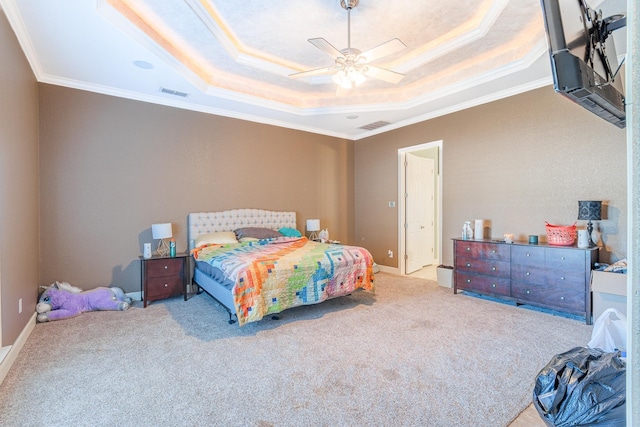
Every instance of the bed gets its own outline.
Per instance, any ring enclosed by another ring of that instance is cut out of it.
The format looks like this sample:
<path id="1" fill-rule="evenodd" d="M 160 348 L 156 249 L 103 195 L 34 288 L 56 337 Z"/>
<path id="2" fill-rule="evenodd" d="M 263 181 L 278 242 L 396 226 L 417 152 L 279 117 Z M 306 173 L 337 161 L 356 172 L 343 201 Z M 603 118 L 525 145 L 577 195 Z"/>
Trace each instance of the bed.
<path id="1" fill-rule="evenodd" d="M 373 261 L 372 256 L 366 249 L 359 247 L 310 241 L 296 229 L 296 213 L 251 209 L 237 209 L 218 212 L 189 213 L 188 218 L 188 245 L 194 260 L 193 285 L 218 301 L 229 312 L 229 324 L 237 321 L 240 326 L 260 320 L 265 316 L 275 314 L 292 307 L 320 303 L 329 299 L 351 294 L 359 288 L 374 292 Z"/>

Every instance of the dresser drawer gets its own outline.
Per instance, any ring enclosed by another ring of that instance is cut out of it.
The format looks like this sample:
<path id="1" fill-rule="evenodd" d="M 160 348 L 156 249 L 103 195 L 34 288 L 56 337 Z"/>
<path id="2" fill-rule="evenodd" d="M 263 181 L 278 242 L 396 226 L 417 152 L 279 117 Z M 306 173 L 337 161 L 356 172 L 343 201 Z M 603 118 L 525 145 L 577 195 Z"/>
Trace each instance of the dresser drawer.
<path id="1" fill-rule="evenodd" d="M 545 252 L 545 266 L 550 269 L 569 270 L 579 270 L 584 271 L 585 267 L 585 251 L 579 250 L 569 249 L 547 248 Z"/>
<path id="2" fill-rule="evenodd" d="M 539 267 L 544 266 L 545 260 L 545 248 L 541 247 L 531 246 L 514 246 L 511 250 L 511 261 L 513 264 L 524 265 L 534 265 Z"/>
<path id="3" fill-rule="evenodd" d="M 184 291 L 184 283 L 181 276 L 169 276 L 165 277 L 160 277 L 148 279 L 147 284 L 147 293 L 144 297 L 149 300 L 154 300 L 168 298 L 172 296 L 181 295 Z"/>
<path id="4" fill-rule="evenodd" d="M 459 258 L 456 263 L 459 271 L 472 273 L 483 274 L 508 278 L 510 275 L 510 265 L 508 261 L 502 261 L 482 259 L 466 258 Z"/>
<path id="5" fill-rule="evenodd" d="M 548 270 L 546 284 L 549 286 L 557 286 L 578 291 L 587 292 L 585 272 L 580 271 L 571 270 L 565 271 L 557 271 L 553 270 L 549 272 Z"/>
<path id="6" fill-rule="evenodd" d="M 165 258 L 162 259 L 147 261 L 146 262 L 145 274 L 147 278 L 181 275 L 182 274 L 183 260 L 180 258 Z"/>
<path id="7" fill-rule="evenodd" d="M 531 283 L 535 284 L 544 285 L 547 283 L 548 272 L 544 269 L 531 265 L 525 265 L 511 264 L 511 279 L 517 281 L 525 283 Z"/>
<path id="8" fill-rule="evenodd" d="M 510 246 L 508 245 L 484 242 L 464 241 L 457 241 L 455 246 L 456 256 L 463 258 L 476 258 L 509 261 L 510 255 Z"/>
<path id="9" fill-rule="evenodd" d="M 462 289 L 495 295 L 510 296 L 510 279 L 507 277 L 493 277 L 485 275 L 478 275 L 456 272 L 455 275 L 457 289 Z"/>
<path id="10" fill-rule="evenodd" d="M 586 306 L 584 291 L 580 292 L 573 289 L 568 289 L 561 287 L 553 287 L 528 283 L 521 283 L 513 281 L 511 285 L 511 296 L 521 301 L 529 302 L 551 308 L 555 308 L 561 310 L 567 310 L 580 313 L 585 312 Z"/>

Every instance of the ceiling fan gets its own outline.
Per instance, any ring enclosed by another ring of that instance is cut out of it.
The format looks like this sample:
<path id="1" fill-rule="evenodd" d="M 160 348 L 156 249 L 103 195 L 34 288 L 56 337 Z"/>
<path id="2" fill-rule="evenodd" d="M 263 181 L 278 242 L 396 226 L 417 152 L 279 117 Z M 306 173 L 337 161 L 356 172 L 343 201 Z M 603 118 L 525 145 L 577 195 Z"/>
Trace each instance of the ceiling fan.
<path id="1" fill-rule="evenodd" d="M 347 48 L 339 50 L 323 38 L 314 38 L 307 40 L 312 44 L 336 60 L 335 65 L 292 74 L 288 76 L 295 79 L 305 77 L 327 75 L 333 75 L 332 79 L 340 88 L 351 89 L 361 84 L 369 77 L 395 84 L 401 81 L 404 75 L 394 71 L 370 65 L 374 61 L 385 56 L 398 52 L 406 47 L 404 43 L 396 38 L 390 40 L 365 52 L 351 47 L 350 20 L 350 11 L 359 4 L 359 0 L 340 0 L 340 5 L 348 12 L 348 38 Z"/>

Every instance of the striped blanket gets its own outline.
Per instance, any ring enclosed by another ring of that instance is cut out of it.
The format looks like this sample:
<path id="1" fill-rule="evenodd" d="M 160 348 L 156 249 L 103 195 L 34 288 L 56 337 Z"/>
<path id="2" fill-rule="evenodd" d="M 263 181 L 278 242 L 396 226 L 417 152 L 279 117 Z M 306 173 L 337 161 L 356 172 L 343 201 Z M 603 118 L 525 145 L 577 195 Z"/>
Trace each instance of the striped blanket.
<path id="1" fill-rule="evenodd" d="M 223 272 L 226 278 L 235 283 L 232 291 L 236 312 L 240 326 L 261 319 L 266 315 L 280 312 L 291 307 L 319 303 L 328 299 L 349 294 L 359 288 L 374 291 L 373 274 L 372 268 L 373 262 L 371 254 L 365 249 L 360 247 L 313 242 L 304 237 L 298 238 L 283 237 L 250 242 L 208 246 L 194 250 L 193 255 L 199 261 L 204 261 Z"/>

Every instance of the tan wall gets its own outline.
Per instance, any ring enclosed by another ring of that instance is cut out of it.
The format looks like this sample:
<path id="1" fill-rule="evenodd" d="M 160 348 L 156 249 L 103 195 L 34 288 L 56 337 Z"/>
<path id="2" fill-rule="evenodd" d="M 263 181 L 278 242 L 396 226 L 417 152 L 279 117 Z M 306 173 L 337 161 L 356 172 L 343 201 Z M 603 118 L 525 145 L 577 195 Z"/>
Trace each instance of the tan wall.
<path id="1" fill-rule="evenodd" d="M 140 282 L 139 256 L 144 242 L 151 242 L 151 223 L 172 222 L 179 252 L 187 249 L 186 220 L 188 212 L 214 211 L 238 208 L 254 208 L 297 211 L 298 228 L 304 232 L 306 218 L 318 218 L 333 238 L 349 241 L 353 235 L 353 142 L 324 136 L 85 92 L 49 85 L 41 85 L 41 208 L 42 258 L 40 280 L 44 284 L 61 279 L 86 289 L 109 284 L 120 286 L 129 292 L 139 290 Z"/>
<path id="2" fill-rule="evenodd" d="M 46 85 L 40 85 L 41 262 L 39 280 L 28 277 L 39 274 L 31 259 L 23 257 L 37 247 L 37 168 L 32 165 L 39 154 L 34 142 L 38 137 L 37 86 L 6 21 L 1 22 L 2 49 L 10 67 L 2 66 L 2 143 L 3 156 L 2 187 L 2 296 L 5 342 L 25 325 L 15 321 L 17 298 L 22 297 L 30 315 L 37 282 L 44 284 L 63 279 L 83 287 L 113 284 L 135 292 L 139 286 L 139 264 L 137 258 L 144 242 L 151 241 L 150 225 L 155 222 L 173 222 L 180 251 L 186 248 L 185 225 L 187 212 L 247 207 L 296 211 L 301 230 L 307 218 L 319 218 L 334 238 L 368 247 L 379 264 L 397 267 L 397 258 L 387 259 L 388 248 L 397 253 L 397 209 L 388 207 L 388 201 L 398 200 L 397 149 L 443 139 L 443 263 L 451 264 L 451 237 L 458 236 L 463 221 L 481 218 L 492 219 L 494 237 L 507 232 L 544 234 L 544 221 L 569 224 L 575 221 L 578 199 L 602 199 L 608 204 L 607 219 L 601 223 L 606 246 L 602 260 L 626 257 L 626 233 L 625 134 L 546 88 L 354 142 Z M 19 273 L 21 284 L 14 284 Z"/>
<path id="3" fill-rule="evenodd" d="M 0 9 L 0 122 L 0 273 L 2 346 L 13 344 L 35 311 L 38 281 L 38 220 L 38 85 L 3 11 Z M 21 297 L 23 305 L 23 312 L 18 314 L 18 301 Z"/>
<path id="4" fill-rule="evenodd" d="M 626 143 L 625 132 L 593 115 L 554 92 L 550 86 L 540 89 L 361 140 L 355 142 L 356 224 L 356 241 L 365 244 L 379 264 L 394 267 L 398 266 L 397 258 L 387 258 L 388 248 L 397 253 L 398 241 L 397 210 L 388 207 L 388 201 L 398 200 L 398 149 L 443 139 L 443 195 L 443 251 L 441 261 L 449 266 L 452 262 L 451 238 L 460 236 L 463 222 L 479 218 L 492 220 L 492 236 L 514 233 L 524 239 L 529 234 L 545 235 L 545 222 L 569 225 L 576 221 L 578 200 L 603 200 L 606 204 L 607 219 L 600 222 L 605 246 L 600 259 L 606 262 L 626 257 L 627 220 L 626 181 Z"/>

